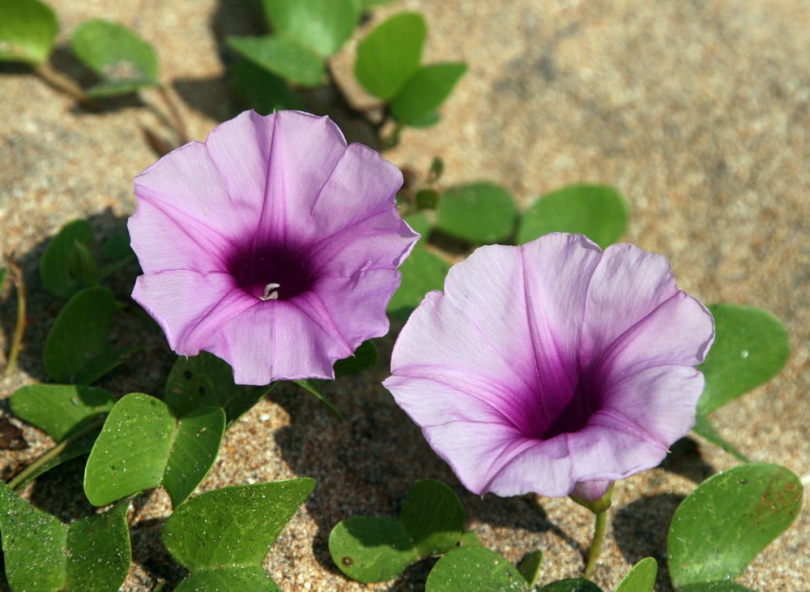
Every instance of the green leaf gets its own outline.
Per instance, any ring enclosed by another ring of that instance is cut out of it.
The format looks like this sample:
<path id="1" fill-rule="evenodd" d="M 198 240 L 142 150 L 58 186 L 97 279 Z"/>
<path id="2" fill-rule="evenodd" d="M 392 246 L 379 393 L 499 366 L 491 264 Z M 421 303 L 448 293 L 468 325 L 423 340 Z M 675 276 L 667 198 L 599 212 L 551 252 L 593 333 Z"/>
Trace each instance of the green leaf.
<path id="1" fill-rule="evenodd" d="M 682 503 L 676 511 L 669 530 L 667 545 L 668 564 L 672 581 L 676 588 L 686 585 L 736 578 L 761 551 L 793 522 L 801 508 L 803 492 L 799 479 L 788 469 L 773 464 L 750 464 L 740 466 L 712 477 L 696 488 Z"/>
<path id="2" fill-rule="evenodd" d="M 390 4 L 394 1 L 392 0 L 359 0 L 360 6 L 363 10 L 367 10 L 376 6 L 380 6 Z"/>
<path id="3" fill-rule="evenodd" d="M 0 296 L 2 296 L 2 292 L 4 287 L 7 274 L 7 267 L 2 267 L 4 268 L 0 268 Z"/>
<path id="4" fill-rule="evenodd" d="M 323 403 L 336 418 L 340 420 L 344 419 L 343 415 L 340 411 L 320 390 L 320 385 L 325 381 L 319 381 L 311 379 L 305 379 L 303 380 L 293 380 L 293 382 L 314 396 Z"/>
<path id="5" fill-rule="evenodd" d="M 697 434 L 701 436 L 713 444 L 724 450 L 742 462 L 752 462 L 741 451 L 723 438 L 711 422 L 710 418 L 707 415 L 699 414 L 696 417 L 696 424 L 692 429 Z"/>
<path id="6" fill-rule="evenodd" d="M 118 590 L 128 575 L 131 561 L 131 549 L 127 519 L 128 501 L 122 501 L 105 513 L 91 516 L 70 524 L 68 528 L 67 541 L 67 591 L 107 590 L 112 591 Z"/>
<path id="7" fill-rule="evenodd" d="M 200 592 L 208 590 L 220 592 L 283 592 L 261 566 L 234 566 L 193 572 L 174 589 L 175 592 Z"/>
<path id="8" fill-rule="evenodd" d="M 82 384 L 90 384 L 107 374 L 122 364 L 125 358 L 132 354 L 144 348 L 143 343 L 124 348 L 111 348 L 106 350 L 88 362 L 75 377 L 74 383 Z"/>
<path id="9" fill-rule="evenodd" d="M 247 60 L 241 59 L 230 72 L 230 82 L 236 93 L 244 102 L 262 115 L 267 115 L 279 110 L 302 109 L 302 102 L 282 78 Z"/>
<path id="10" fill-rule="evenodd" d="M 601 592 L 601 589 L 595 583 L 583 578 L 571 578 L 569 579 L 564 579 L 553 582 L 539 589 L 538 592 Z"/>
<path id="11" fill-rule="evenodd" d="M 84 285 L 95 285 L 98 281 L 98 265 L 94 256 L 90 248 L 81 242 L 75 242 L 69 254 L 68 265 L 70 275 L 75 278 Z"/>
<path id="12" fill-rule="evenodd" d="M 223 360 L 207 352 L 201 352 L 197 357 L 178 357 L 168 376 L 164 392 L 164 399 L 175 415 L 179 417 L 198 409 L 213 406 L 223 407 L 228 427 L 250 409 L 269 392 L 270 387 L 262 387 L 258 388 L 235 385 L 231 367 Z"/>
<path id="13" fill-rule="evenodd" d="M 108 21 L 95 19 L 82 22 L 74 31 L 71 40 L 71 47 L 76 56 L 100 78 L 101 82 L 88 90 L 87 94 L 92 97 L 104 97 L 130 93 L 144 87 L 160 85 L 158 78 L 159 71 L 157 54 L 151 45 L 131 30 L 119 24 Z"/>
<path id="14" fill-rule="evenodd" d="M 615 592 L 653 592 L 658 571 L 658 565 L 655 559 L 651 557 L 647 557 L 638 562 L 620 582 Z"/>
<path id="15" fill-rule="evenodd" d="M 391 113 L 396 120 L 407 124 L 421 120 L 436 111 L 449 96 L 455 86 L 468 69 L 465 63 L 440 63 L 420 67 L 406 82 L 391 101 Z"/>
<path id="16" fill-rule="evenodd" d="M 275 32 L 287 36 L 313 51 L 323 58 L 330 56 L 336 52 L 351 35 L 359 19 L 359 7 L 354 0 L 263 0 L 265 11 Z"/>
<path id="17" fill-rule="evenodd" d="M 45 287 L 48 291 L 58 298 L 67 299 L 83 286 L 79 280 L 71 274 L 70 261 L 72 252 L 76 244 L 81 244 L 85 247 L 90 248 L 92 241 L 92 230 L 87 220 L 75 220 L 64 225 L 59 232 L 49 243 L 44 252 L 40 262 L 40 276 Z"/>
<path id="18" fill-rule="evenodd" d="M 473 531 L 464 531 L 459 541 L 459 546 L 482 546 L 482 544 L 476 533 Z"/>
<path id="19" fill-rule="evenodd" d="M 122 398 L 111 411 L 89 457 L 85 472 L 84 489 L 88 500 L 96 506 L 105 505 L 125 496 L 163 485 L 169 494 L 175 507 L 182 503 L 202 481 L 215 461 L 225 426 L 225 414 L 220 407 L 208 407 L 195 410 L 177 419 L 164 402 L 144 394 L 134 393 Z"/>
<path id="20" fill-rule="evenodd" d="M 455 493 L 443 483 L 433 480 L 423 480 L 414 485 L 404 502 L 399 520 L 387 517 L 354 516 L 342 521 L 332 530 L 329 540 L 330 555 L 337 566 L 346 576 L 361 582 L 376 582 L 389 580 L 400 574 L 408 565 L 433 554 L 445 552 L 457 544 L 462 536 L 465 513 Z"/>
<path id="21" fill-rule="evenodd" d="M 0 61 L 24 62 L 34 66 L 40 66 L 48 60 L 59 31 L 59 24 L 55 12 L 46 4 L 37 0 L 6 0 L 0 3 Z"/>
<path id="22" fill-rule="evenodd" d="M 90 590 L 118 590 L 128 574 L 131 558 L 129 536 L 126 518 L 128 503 L 121 503 L 105 513 L 88 517 L 66 526 L 54 517 L 34 507 L 12 492 L 4 483 L 0 483 L 0 525 L 7 581 L 14 591 L 55 591 L 76 592 Z"/>
<path id="23" fill-rule="evenodd" d="M 517 215 L 512 195 L 503 187 L 489 183 L 475 183 L 453 187 L 445 191 L 440 200 L 437 212 L 437 229 L 455 237 L 477 244 L 488 244 L 507 239 L 513 232 Z"/>
<path id="24" fill-rule="evenodd" d="M 112 236 L 103 243 L 102 251 L 105 257 L 109 261 L 99 272 L 100 278 L 105 278 L 117 271 L 136 259 L 135 254 L 130 245 L 130 237 L 128 231 L 122 231 Z"/>
<path id="25" fill-rule="evenodd" d="M 367 340 L 358 347 L 353 356 L 337 361 L 334 365 L 335 377 L 339 378 L 343 376 L 360 373 L 374 368 L 377 365 L 378 355 L 376 347 L 371 340 Z"/>
<path id="26" fill-rule="evenodd" d="M 412 540 L 399 520 L 388 517 L 354 516 L 341 521 L 333 528 L 329 538 L 329 551 L 333 560 L 342 573 L 354 580 L 366 583 L 386 581 L 394 578 L 404 571 L 407 566 L 419 559 Z"/>
<path id="27" fill-rule="evenodd" d="M 465 512 L 456 494 L 444 483 L 434 480 L 422 480 L 413 486 L 403 504 L 400 517 L 401 523 L 412 540 L 416 553 L 422 558 L 433 554 L 444 553 L 457 544 L 462 534 L 465 518 Z"/>
<path id="28" fill-rule="evenodd" d="M 256 65 L 293 83 L 311 87 L 319 85 L 323 80 L 325 73 L 325 66 L 321 58 L 310 49 L 291 38 L 278 35 L 269 35 L 262 37 L 242 37 L 232 36 L 228 38 L 228 45 L 243 57 Z"/>
<path id="29" fill-rule="evenodd" d="M 77 382 L 80 373 L 96 358 L 105 352 L 112 315 L 115 310 L 115 299 L 111 291 L 100 285 L 86 289 L 74 295 L 59 313 L 46 339 L 44 351 L 44 362 L 45 368 L 50 377 L 59 382 Z"/>
<path id="30" fill-rule="evenodd" d="M 5 565 L 6 577 L 11 588 L 15 591 L 59 591 L 64 587 L 67 565 L 67 559 L 64 552 L 67 544 L 67 527 L 54 517 L 36 508 L 22 499 L 9 489 L 4 482 L 0 482 L 0 533 L 2 533 L 2 547 Z"/>
<path id="31" fill-rule="evenodd" d="M 766 311 L 753 307 L 729 304 L 715 304 L 708 307 L 715 320 L 716 339 L 704 363 L 700 368 L 705 377 L 706 385 L 698 405 L 698 414 L 708 414 L 745 393 L 765 383 L 778 374 L 788 359 L 790 348 L 788 333 L 778 318 Z"/>
<path id="32" fill-rule="evenodd" d="M 541 197 L 521 216 L 516 242 L 521 245 L 551 232 L 564 232 L 584 234 L 603 248 L 619 241 L 626 231 L 630 207 L 625 197 L 614 188 L 606 185 L 578 184 L 565 187 Z"/>
<path id="33" fill-rule="evenodd" d="M 228 487 L 208 492 L 190 500 L 178 507 L 166 522 L 162 534 L 164 544 L 175 559 L 192 571 L 251 566 L 260 567 L 269 550 L 289 520 L 314 489 L 315 481 L 309 478 L 300 478 L 285 481 Z"/>
<path id="34" fill-rule="evenodd" d="M 113 395 L 106 390 L 94 387 L 71 385 L 31 384 L 20 388 L 11 396 L 10 405 L 16 416 L 44 431 L 56 441 L 61 441 L 100 415 L 107 413 L 112 409 L 115 402 Z"/>
<path id="35" fill-rule="evenodd" d="M 541 574 L 542 568 L 543 555 L 541 550 L 536 550 L 527 554 L 518 565 L 518 570 L 523 577 L 530 586 L 534 587 L 537 583 Z"/>
<path id="36" fill-rule="evenodd" d="M 399 289 L 395 292 L 388 306 L 388 314 L 404 322 L 415 308 L 421 303 L 426 293 L 435 290 L 441 290 L 444 284 L 444 280 L 450 268 L 450 264 L 427 250 L 420 245 L 416 245 L 409 257 L 399 268 L 402 275 L 402 282 Z"/>
<path id="37" fill-rule="evenodd" d="M 678 588 L 678 592 L 756 592 L 756 591 L 732 581 L 716 581 L 712 582 L 703 582 L 682 586 Z"/>
<path id="38" fill-rule="evenodd" d="M 467 546 L 454 549 L 442 557 L 435 565 L 428 576 L 426 584 L 426 592 L 469 592 L 475 590 L 491 592 L 511 592 L 528 591 L 528 587 L 521 573 L 508 561 L 496 552 L 483 547 Z"/>
<path id="39" fill-rule="evenodd" d="M 391 100 L 419 68 L 423 46 L 426 34 L 426 24 L 422 15 L 415 12 L 402 12 L 391 17 L 379 24 L 358 45 L 354 73 L 358 81 L 369 93 L 383 100 Z"/>

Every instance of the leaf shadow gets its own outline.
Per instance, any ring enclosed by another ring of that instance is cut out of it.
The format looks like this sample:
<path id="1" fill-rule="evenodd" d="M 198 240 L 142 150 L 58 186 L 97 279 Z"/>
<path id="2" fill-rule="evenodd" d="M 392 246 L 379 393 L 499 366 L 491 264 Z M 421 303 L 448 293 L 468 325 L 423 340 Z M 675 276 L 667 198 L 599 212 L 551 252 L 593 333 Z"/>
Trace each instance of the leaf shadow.
<path id="1" fill-rule="evenodd" d="M 645 557 L 653 557 L 658 564 L 659 569 L 655 588 L 656 592 L 675 592 L 670 580 L 666 557 L 666 548 L 668 527 L 677 508 L 686 496 L 674 494 L 660 494 L 636 500 L 619 509 L 613 520 L 613 531 L 616 542 L 626 561 L 633 565 Z"/>

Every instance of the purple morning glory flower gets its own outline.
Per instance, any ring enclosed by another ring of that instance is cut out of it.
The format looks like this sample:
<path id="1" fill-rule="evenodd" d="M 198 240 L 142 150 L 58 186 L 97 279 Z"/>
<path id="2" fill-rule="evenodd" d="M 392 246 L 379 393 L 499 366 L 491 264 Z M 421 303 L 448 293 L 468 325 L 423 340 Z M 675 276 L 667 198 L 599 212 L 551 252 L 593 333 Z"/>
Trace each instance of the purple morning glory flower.
<path id="1" fill-rule="evenodd" d="M 602 497 L 612 482 L 660 464 L 671 444 L 691 429 L 705 379 L 695 367 L 703 361 L 715 335 L 712 316 L 702 304 L 677 288 L 668 260 L 628 244 L 610 246 L 604 251 L 582 235 L 550 234 L 520 247 L 484 246 L 449 271 L 444 292 L 430 292 L 403 328 L 392 354 L 392 376 L 384 382 L 398 403 L 422 429 L 429 444 L 452 468 L 469 491 L 507 496 L 535 493 L 557 497 L 571 494 L 591 501 Z"/>
<path id="2" fill-rule="evenodd" d="M 278 379 L 333 378 L 333 362 L 352 355 L 361 342 L 388 332 L 387 305 L 401 279 L 396 267 L 406 258 L 418 237 L 398 215 L 394 196 L 402 183 L 401 171 L 370 148 L 357 144 L 348 145 L 337 126 L 329 119 L 298 112 L 280 112 L 264 117 L 250 110 L 216 127 L 204 143 L 193 142 L 172 152 L 136 177 L 137 211 L 128 223 L 132 244 L 144 273 L 137 281 L 132 295 L 162 327 L 174 352 L 192 356 L 204 349 L 231 363 L 238 384 L 264 385 Z"/>

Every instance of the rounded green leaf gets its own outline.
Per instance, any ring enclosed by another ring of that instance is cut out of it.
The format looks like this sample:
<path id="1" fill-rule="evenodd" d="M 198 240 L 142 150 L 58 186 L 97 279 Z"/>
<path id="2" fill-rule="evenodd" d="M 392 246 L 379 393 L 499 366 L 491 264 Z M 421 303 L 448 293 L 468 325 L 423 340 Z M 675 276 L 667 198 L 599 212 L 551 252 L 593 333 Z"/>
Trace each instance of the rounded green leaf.
<path id="1" fill-rule="evenodd" d="M 541 197 L 522 215 L 519 225 L 516 242 L 521 245 L 551 232 L 566 232 L 583 234 L 604 248 L 619 241 L 625 232 L 628 224 L 629 204 L 624 196 L 614 188 L 606 185 L 578 184 L 565 187 Z"/>
<path id="2" fill-rule="evenodd" d="M 111 410 L 115 402 L 113 395 L 106 390 L 94 387 L 73 385 L 31 384 L 18 389 L 11 397 L 10 404 L 12 411 L 20 418 L 44 431 L 57 442 L 79 429 L 90 420 Z"/>
<path id="3" fill-rule="evenodd" d="M 595 583 L 583 578 L 570 578 L 556 581 L 540 588 L 538 592 L 601 592 L 601 589 Z"/>
<path id="4" fill-rule="evenodd" d="M 175 506 L 187 498 L 206 475 L 215 461 L 225 424 L 224 412 L 218 407 L 208 407 L 192 411 L 177 420 L 165 403 L 146 394 L 134 393 L 122 398 L 111 411 L 89 457 L 85 471 L 84 488 L 88 500 L 95 505 L 100 506 L 134 493 L 164 485 Z"/>
<path id="5" fill-rule="evenodd" d="M 4 483 L 0 483 L 0 527 L 7 580 L 14 591 L 40 591 L 83 592 L 90 590 L 118 590 L 128 574 L 131 560 L 129 533 L 126 519 L 128 504 L 122 503 L 102 514 L 90 516 L 66 526 L 53 516 L 36 508 L 12 492 Z"/>
<path id="6" fill-rule="evenodd" d="M 522 559 L 518 565 L 518 570 L 526 581 L 531 586 L 535 586 L 539 579 L 542 569 L 543 556 L 542 551 L 538 549 L 529 553 Z"/>
<path id="7" fill-rule="evenodd" d="M 185 579 L 175 588 L 173 592 L 201 592 L 206 591 L 229 592 L 282 592 L 281 590 L 261 566 L 235 566 L 194 572 Z"/>
<path id="8" fill-rule="evenodd" d="M 769 312 L 753 307 L 729 304 L 715 304 L 708 307 L 715 320 L 716 339 L 704 363 L 700 368 L 705 377 L 706 385 L 698 405 L 698 414 L 708 414 L 745 393 L 763 384 L 778 374 L 786 362 L 791 351 L 788 333 L 781 321 Z"/>
<path id="9" fill-rule="evenodd" d="M 369 93 L 385 101 L 393 98 L 411 76 L 418 70 L 427 29 L 425 21 L 421 14 L 414 12 L 402 12 L 387 19 L 374 28 L 357 46 L 357 58 L 354 68 L 355 77 Z"/>
<path id="10" fill-rule="evenodd" d="M 36 66 L 44 64 L 48 59 L 59 31 L 59 26 L 56 14 L 48 5 L 38 0 L 5 0 L 0 3 L 0 61 L 16 61 L 23 62 Z"/>
<path id="11" fill-rule="evenodd" d="M 442 63 L 422 66 L 407 80 L 391 101 L 391 112 L 394 118 L 403 123 L 419 122 L 424 124 L 424 118 L 434 113 L 449 96 L 455 86 L 468 69 L 465 63 Z"/>
<path id="12" fill-rule="evenodd" d="M 129 93 L 143 87 L 159 85 L 158 76 L 159 71 L 157 54 L 151 45 L 128 28 L 113 22 L 102 20 L 89 20 L 81 23 L 75 30 L 71 38 L 71 47 L 77 57 L 101 79 L 100 83 L 88 90 L 87 94 L 93 97 L 102 97 Z"/>
<path id="13" fill-rule="evenodd" d="M 262 37 L 241 37 L 233 36 L 228 38 L 228 45 L 246 59 L 258 66 L 291 82 L 306 86 L 316 86 L 320 84 L 325 74 L 325 68 L 323 60 L 310 49 L 292 38 L 279 35 L 270 35 Z"/>
<path id="14" fill-rule="evenodd" d="M 67 527 L 54 517 L 36 508 L 11 491 L 5 483 L 0 482 L 0 531 L 2 535 L 2 548 L 5 566 L 6 578 L 11 588 L 16 591 L 59 591 L 63 589 L 66 575 L 67 559 L 65 552 L 67 544 Z"/>
<path id="15" fill-rule="evenodd" d="M 207 352 L 201 352 L 198 356 L 190 357 L 179 356 L 168 376 L 164 391 L 164 400 L 178 417 L 200 408 L 212 406 L 222 407 L 225 411 L 227 424 L 230 425 L 262 399 L 269 389 L 240 386 L 234 383 L 232 370 L 227 362 Z"/>
<path id="16" fill-rule="evenodd" d="M 115 307 L 115 299 L 111 291 L 101 285 L 84 289 L 72 297 L 59 313 L 46 339 L 44 350 L 44 362 L 45 368 L 50 377 L 59 382 L 77 382 L 85 368 L 106 351 L 110 323 Z"/>
<path id="17" fill-rule="evenodd" d="M 301 111 L 302 101 L 287 84 L 283 78 L 255 64 L 249 60 L 242 59 L 231 69 L 229 74 L 230 82 L 236 93 L 247 105 L 263 115 L 267 115 L 279 110 L 297 109 Z"/>
<path id="18" fill-rule="evenodd" d="M 127 518 L 128 502 L 121 502 L 108 511 L 101 514 L 90 516 L 69 525 L 67 537 L 67 592 L 82 592 L 90 590 L 118 590 L 128 575 L 131 561 L 131 550 Z"/>
<path id="19" fill-rule="evenodd" d="M 451 188 L 444 192 L 439 203 L 436 227 L 447 234 L 477 244 L 487 244 L 507 239 L 513 233 L 517 212 L 512 195 L 503 187 L 489 183 L 474 183 Z"/>
<path id="20" fill-rule="evenodd" d="M 192 571 L 226 567 L 260 566 L 271 547 L 289 520 L 314 489 L 315 481 L 309 478 L 300 478 L 285 481 L 228 487 L 207 492 L 180 505 L 168 519 L 163 529 L 162 536 L 165 545 L 174 558 Z"/>
<path id="21" fill-rule="evenodd" d="M 647 557 L 638 562 L 620 582 L 615 592 L 653 592 L 658 571 L 658 565 L 655 559 L 651 557 Z"/>
<path id="22" fill-rule="evenodd" d="M 336 566 L 348 577 L 357 581 L 368 583 L 386 581 L 394 578 L 404 571 L 407 566 L 419 559 L 412 540 L 405 528 L 399 520 L 388 517 L 354 516 L 342 521 L 333 528 L 329 538 L 329 552 Z"/>
<path id="23" fill-rule="evenodd" d="M 516 567 L 497 553 L 484 547 L 466 546 L 454 549 L 442 557 L 435 565 L 428 576 L 426 584 L 426 592 L 468 592 L 478 590 L 490 592 L 511 592 L 528 591 L 528 585 Z"/>
<path id="24" fill-rule="evenodd" d="M 359 7 L 355 0 L 263 0 L 265 11 L 275 32 L 286 35 L 312 50 L 322 57 L 327 57 L 336 52 L 351 35 L 359 19 Z"/>
<path id="25" fill-rule="evenodd" d="M 457 544 L 461 537 L 466 516 L 460 501 L 452 489 L 440 481 L 432 480 L 423 480 L 413 486 L 405 500 L 400 515 L 400 521 L 413 542 L 417 553 L 421 558 L 435 554 L 444 553 Z"/>
<path id="26" fill-rule="evenodd" d="M 450 263 L 426 250 L 421 245 L 417 245 L 409 256 L 399 269 L 402 275 L 402 281 L 400 286 L 393 296 L 388 307 L 388 312 L 391 316 L 404 322 L 410 314 L 421 302 L 429 291 L 442 289 L 445 278 L 450 268 Z"/>
<path id="27" fill-rule="evenodd" d="M 59 232 L 49 243 L 40 261 L 40 276 L 44 286 L 51 293 L 58 298 L 67 299 L 83 286 L 77 277 L 73 275 L 70 263 L 73 251 L 79 244 L 89 249 L 92 243 L 92 230 L 87 220 L 75 220 L 64 225 Z"/>
<path id="28" fill-rule="evenodd" d="M 799 478 L 786 468 L 770 464 L 752 464 L 740 466 L 712 477 L 700 485 L 677 509 L 670 526 L 667 543 L 668 563 L 672 581 L 676 588 L 689 584 L 733 579 L 741 574 L 746 567 L 762 550 L 791 524 L 801 509 L 803 490 Z"/>

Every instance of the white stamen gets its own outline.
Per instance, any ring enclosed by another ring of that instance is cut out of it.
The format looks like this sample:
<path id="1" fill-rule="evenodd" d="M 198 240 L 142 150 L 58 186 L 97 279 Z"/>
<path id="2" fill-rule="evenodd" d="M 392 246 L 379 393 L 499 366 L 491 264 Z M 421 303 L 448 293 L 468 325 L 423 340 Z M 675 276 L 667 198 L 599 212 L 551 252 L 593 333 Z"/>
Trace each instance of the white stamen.
<path id="1" fill-rule="evenodd" d="M 271 300 L 278 300 L 278 289 L 280 288 L 280 284 L 276 283 L 269 283 L 264 287 L 264 292 L 260 299 L 264 301 Z"/>

